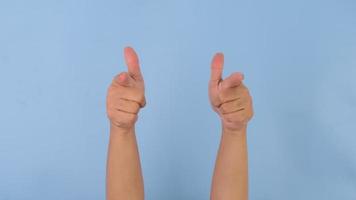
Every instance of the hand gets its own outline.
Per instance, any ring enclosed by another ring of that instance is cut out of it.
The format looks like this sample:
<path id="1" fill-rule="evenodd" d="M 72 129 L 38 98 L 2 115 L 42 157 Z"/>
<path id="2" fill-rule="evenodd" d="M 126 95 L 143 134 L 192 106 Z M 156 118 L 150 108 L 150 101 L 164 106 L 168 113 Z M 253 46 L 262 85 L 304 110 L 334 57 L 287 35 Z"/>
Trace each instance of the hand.
<path id="1" fill-rule="evenodd" d="M 210 101 L 214 111 L 218 113 L 221 118 L 224 130 L 237 131 L 246 128 L 248 121 L 253 117 L 252 99 L 249 93 L 248 88 L 241 82 L 244 78 L 243 74 L 237 72 L 233 73 L 228 77 L 226 79 L 222 80 L 223 65 L 224 61 L 224 57 L 222 53 L 217 53 L 214 57 L 211 64 L 211 77 L 209 83 L 209 95 Z"/>
<path id="2" fill-rule="evenodd" d="M 140 108 L 144 107 L 146 103 L 144 93 L 144 82 L 143 77 L 140 70 L 138 57 L 134 50 L 130 47 L 126 47 L 124 50 L 124 55 L 127 67 L 128 67 L 128 72 L 122 72 L 115 77 L 112 82 L 108 90 L 107 99 L 107 114 L 112 126 L 117 127 L 124 129 L 128 129 L 132 128 L 137 120 L 137 115 Z"/>

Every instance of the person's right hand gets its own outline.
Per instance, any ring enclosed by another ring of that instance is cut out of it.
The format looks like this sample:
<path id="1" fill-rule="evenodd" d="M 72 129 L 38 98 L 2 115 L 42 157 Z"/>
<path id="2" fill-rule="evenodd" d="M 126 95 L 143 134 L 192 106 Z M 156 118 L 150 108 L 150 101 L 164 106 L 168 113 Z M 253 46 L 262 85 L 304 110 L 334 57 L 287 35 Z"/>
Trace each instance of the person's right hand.
<path id="1" fill-rule="evenodd" d="M 124 129 L 128 129 L 132 128 L 137 120 L 137 115 L 140 108 L 144 107 L 146 103 L 144 93 L 144 81 L 140 69 L 138 57 L 134 50 L 130 47 L 126 47 L 124 50 L 124 55 L 127 67 L 128 67 L 128 72 L 122 72 L 115 77 L 112 82 L 108 90 L 107 99 L 107 115 L 110 121 L 112 126 Z"/>

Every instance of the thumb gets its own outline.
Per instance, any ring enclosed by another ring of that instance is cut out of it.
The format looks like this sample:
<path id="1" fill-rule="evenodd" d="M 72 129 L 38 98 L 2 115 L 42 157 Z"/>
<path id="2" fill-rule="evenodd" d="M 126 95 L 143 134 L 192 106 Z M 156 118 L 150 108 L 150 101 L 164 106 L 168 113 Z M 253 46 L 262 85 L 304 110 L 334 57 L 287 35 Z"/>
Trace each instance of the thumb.
<path id="1" fill-rule="evenodd" d="M 239 72 L 236 72 L 232 74 L 221 82 L 220 86 L 219 84 L 220 89 L 226 89 L 236 87 L 240 85 L 244 78 L 244 76 L 243 74 Z"/>
<path id="2" fill-rule="evenodd" d="M 125 47 L 124 49 L 124 53 L 125 61 L 127 65 L 128 70 L 128 74 L 134 79 L 138 81 L 142 81 L 143 79 L 143 77 L 140 68 L 138 55 L 132 47 Z"/>
<path id="3" fill-rule="evenodd" d="M 224 61 L 224 57 L 223 53 L 216 53 L 213 58 L 211 62 L 211 72 L 210 81 L 218 83 L 222 78 L 223 67 Z"/>

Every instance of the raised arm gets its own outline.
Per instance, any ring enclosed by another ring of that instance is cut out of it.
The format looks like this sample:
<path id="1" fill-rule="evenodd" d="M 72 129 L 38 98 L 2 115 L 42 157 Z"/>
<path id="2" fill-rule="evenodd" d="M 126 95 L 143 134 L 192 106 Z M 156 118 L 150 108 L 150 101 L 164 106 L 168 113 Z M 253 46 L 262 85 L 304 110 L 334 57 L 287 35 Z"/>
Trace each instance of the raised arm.
<path id="1" fill-rule="evenodd" d="M 139 109 L 145 106 L 144 87 L 144 82 L 140 70 L 138 58 L 134 50 L 127 46 L 124 51 L 125 60 L 128 68 L 128 72 L 122 72 L 114 78 L 108 90 L 107 99 L 107 114 L 110 121 L 110 136 L 107 165 L 107 200 L 144 200 L 144 192 L 143 181 L 135 133 L 135 123 L 137 120 L 137 116 Z"/>
<path id="2" fill-rule="evenodd" d="M 247 88 L 242 82 L 244 76 L 240 73 L 234 73 L 222 81 L 222 76 L 224 57 L 222 53 L 217 53 L 214 57 L 211 64 L 211 75 L 209 83 L 209 96 L 212 107 L 217 114 L 221 117 L 222 130 L 220 146 L 218 151 L 212 183 L 211 194 L 211 200 L 248 200 L 248 170 L 247 147 L 246 135 L 247 123 L 253 117 L 252 99 Z"/>

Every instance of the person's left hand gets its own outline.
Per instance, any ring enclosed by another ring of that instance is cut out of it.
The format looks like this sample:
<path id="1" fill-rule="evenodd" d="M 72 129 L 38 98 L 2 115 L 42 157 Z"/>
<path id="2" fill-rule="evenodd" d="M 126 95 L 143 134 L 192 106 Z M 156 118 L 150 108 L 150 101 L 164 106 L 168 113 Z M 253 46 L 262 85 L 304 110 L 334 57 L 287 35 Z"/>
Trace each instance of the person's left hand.
<path id="1" fill-rule="evenodd" d="M 233 131 L 240 130 L 246 127 L 249 120 L 252 118 L 253 114 L 252 97 L 251 97 L 248 89 L 242 82 L 244 78 L 243 74 L 236 72 L 231 74 L 230 76 L 223 80 L 222 77 L 224 58 L 223 53 L 217 53 L 214 57 L 211 64 L 211 75 L 209 83 L 209 96 L 212 107 L 214 111 L 218 113 L 221 118 L 224 131 L 225 130 Z"/>

